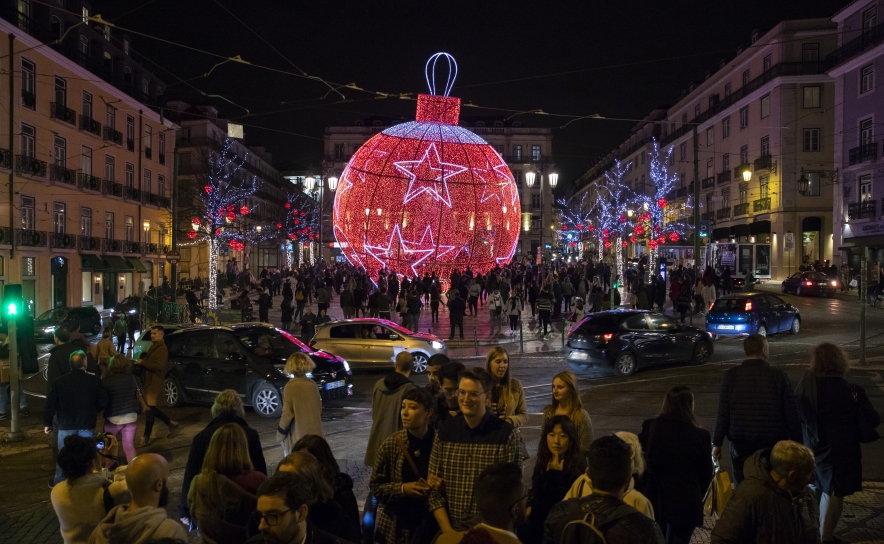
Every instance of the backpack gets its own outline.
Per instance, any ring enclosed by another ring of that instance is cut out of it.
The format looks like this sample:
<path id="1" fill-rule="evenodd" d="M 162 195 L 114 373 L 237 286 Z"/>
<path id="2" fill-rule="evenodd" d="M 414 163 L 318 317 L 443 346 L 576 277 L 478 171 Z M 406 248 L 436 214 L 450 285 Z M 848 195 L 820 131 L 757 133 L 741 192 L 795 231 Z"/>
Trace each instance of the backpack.
<path id="1" fill-rule="evenodd" d="M 298 301 L 301 301 L 305 299 L 304 294 L 302 290 L 298 290 L 295 295 L 295 299 Z"/>
<path id="2" fill-rule="evenodd" d="M 632 508 L 620 513 L 619 509 L 615 512 L 613 517 L 601 524 L 596 525 L 596 517 L 594 513 L 589 512 L 584 517 L 573 520 L 566 524 L 557 542 L 560 544 L 608 544 L 604 534 L 606 530 L 612 527 L 619 521 L 632 513 Z"/>

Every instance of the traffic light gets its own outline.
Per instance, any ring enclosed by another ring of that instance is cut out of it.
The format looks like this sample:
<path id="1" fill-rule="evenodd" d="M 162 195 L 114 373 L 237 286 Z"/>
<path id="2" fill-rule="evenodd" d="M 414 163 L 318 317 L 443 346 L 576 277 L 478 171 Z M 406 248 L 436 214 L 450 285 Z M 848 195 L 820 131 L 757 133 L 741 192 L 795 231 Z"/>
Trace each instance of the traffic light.
<path id="1" fill-rule="evenodd" d="M 21 284 L 10 284 L 5 286 L 3 293 L 3 297 L 2 310 L 4 317 L 8 318 L 15 319 L 23 315 L 23 307 L 22 288 Z"/>
<path id="2" fill-rule="evenodd" d="M 700 230 L 699 234 L 700 238 L 709 237 L 709 227 L 710 225 L 708 220 L 701 220 L 700 223 Z"/>

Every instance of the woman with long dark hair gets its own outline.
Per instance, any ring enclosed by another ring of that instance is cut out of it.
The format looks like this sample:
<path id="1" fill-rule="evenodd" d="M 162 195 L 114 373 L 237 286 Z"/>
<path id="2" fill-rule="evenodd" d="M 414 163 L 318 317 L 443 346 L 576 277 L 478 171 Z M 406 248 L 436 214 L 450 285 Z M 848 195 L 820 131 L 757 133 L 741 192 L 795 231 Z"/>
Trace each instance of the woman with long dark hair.
<path id="1" fill-rule="evenodd" d="M 332 487 L 334 491 L 333 500 L 340 505 L 345 515 L 349 518 L 355 526 L 360 527 L 359 507 L 353 491 L 353 480 L 348 474 L 342 473 L 329 445 L 322 436 L 310 434 L 302 437 L 294 444 L 293 451 L 303 451 L 311 454 L 317 459 L 321 474 Z"/>
<path id="2" fill-rule="evenodd" d="M 669 390 L 665 397 L 660 416 L 643 422 L 639 440 L 645 453 L 647 467 L 643 480 L 643 493 L 652 503 L 656 520 L 662 529 L 668 544 L 688 544 L 695 528 L 703 525 L 703 499 L 713 475 L 710 432 L 700 427 L 694 412 L 694 397 L 689 387 L 679 385 Z"/>
<path id="3" fill-rule="evenodd" d="M 512 424 L 517 428 L 526 423 L 528 419 L 525 394 L 520 381 L 511 377 L 509 354 L 506 349 L 499 346 L 491 347 L 486 358 L 485 369 L 492 375 L 491 411 L 497 416 Z"/>

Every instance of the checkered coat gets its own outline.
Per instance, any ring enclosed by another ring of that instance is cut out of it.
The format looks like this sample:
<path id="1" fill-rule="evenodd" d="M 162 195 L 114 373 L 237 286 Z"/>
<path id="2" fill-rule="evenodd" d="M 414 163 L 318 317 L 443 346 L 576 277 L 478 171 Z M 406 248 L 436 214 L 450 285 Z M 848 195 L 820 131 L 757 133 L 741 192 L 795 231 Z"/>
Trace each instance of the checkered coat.
<path id="1" fill-rule="evenodd" d="M 386 438 L 377 453 L 376 462 L 370 480 L 370 489 L 378 501 L 377 515 L 375 525 L 375 544 L 397 544 L 409 542 L 419 519 L 408 519 L 408 516 L 401 516 L 400 513 L 408 513 L 405 509 L 396 507 L 405 501 L 425 503 L 422 499 L 407 497 L 401 492 L 403 464 L 407 462 L 403 453 L 397 442 L 397 435 L 403 443 L 408 444 L 407 430 L 403 429 Z"/>

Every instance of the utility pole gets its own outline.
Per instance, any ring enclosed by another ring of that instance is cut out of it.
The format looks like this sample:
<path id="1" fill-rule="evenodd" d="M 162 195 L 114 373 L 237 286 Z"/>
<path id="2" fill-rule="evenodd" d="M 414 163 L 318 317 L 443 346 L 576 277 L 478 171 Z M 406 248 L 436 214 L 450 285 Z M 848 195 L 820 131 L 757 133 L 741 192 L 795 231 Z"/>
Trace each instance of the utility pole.
<path id="1" fill-rule="evenodd" d="M 172 188 L 171 202 L 172 206 L 171 229 L 171 250 L 174 254 L 177 250 L 178 220 L 178 182 L 179 156 L 177 146 L 173 153 L 173 165 Z M 172 300 L 173 304 L 177 304 L 177 296 L 178 278 L 177 261 L 171 261 L 172 292 Z M 209 273 L 214 273 L 210 269 Z"/>
<path id="2" fill-rule="evenodd" d="M 21 284 L 10 284 L 5 287 L 3 294 L 3 314 L 8 326 L 10 385 L 10 401 L 11 415 L 10 430 L 7 436 L 7 441 L 15 441 L 22 440 L 24 436 L 20 426 L 20 403 L 19 392 L 20 382 L 19 378 L 20 364 L 18 353 L 18 344 L 16 330 L 17 320 L 24 309 Z"/>
<path id="3" fill-rule="evenodd" d="M 693 125 L 693 170 L 694 174 L 693 189 L 693 229 L 694 227 L 693 239 L 694 269 L 696 277 L 699 277 L 700 271 L 698 268 L 700 261 L 700 212 L 699 208 L 700 194 L 699 169 L 699 149 L 697 125 Z"/>
<path id="4" fill-rule="evenodd" d="M 14 120 L 15 105 L 14 82 L 15 75 L 14 48 L 15 34 L 9 34 L 9 66 L 8 70 L 9 76 L 9 135 L 10 167 L 8 188 L 9 200 L 9 227 L 11 235 L 11 245 L 9 258 L 11 264 L 15 255 L 16 247 L 16 241 L 14 223 L 14 174 L 15 170 L 13 163 L 15 156 L 15 148 L 14 143 L 15 139 Z"/>
<path id="5" fill-rule="evenodd" d="M 861 309 L 860 316 L 860 331 L 859 354 L 859 365 L 866 365 L 866 305 L 868 279 L 867 277 L 868 269 L 867 253 L 869 248 L 862 247 L 861 259 L 858 286 L 858 291 Z"/>

